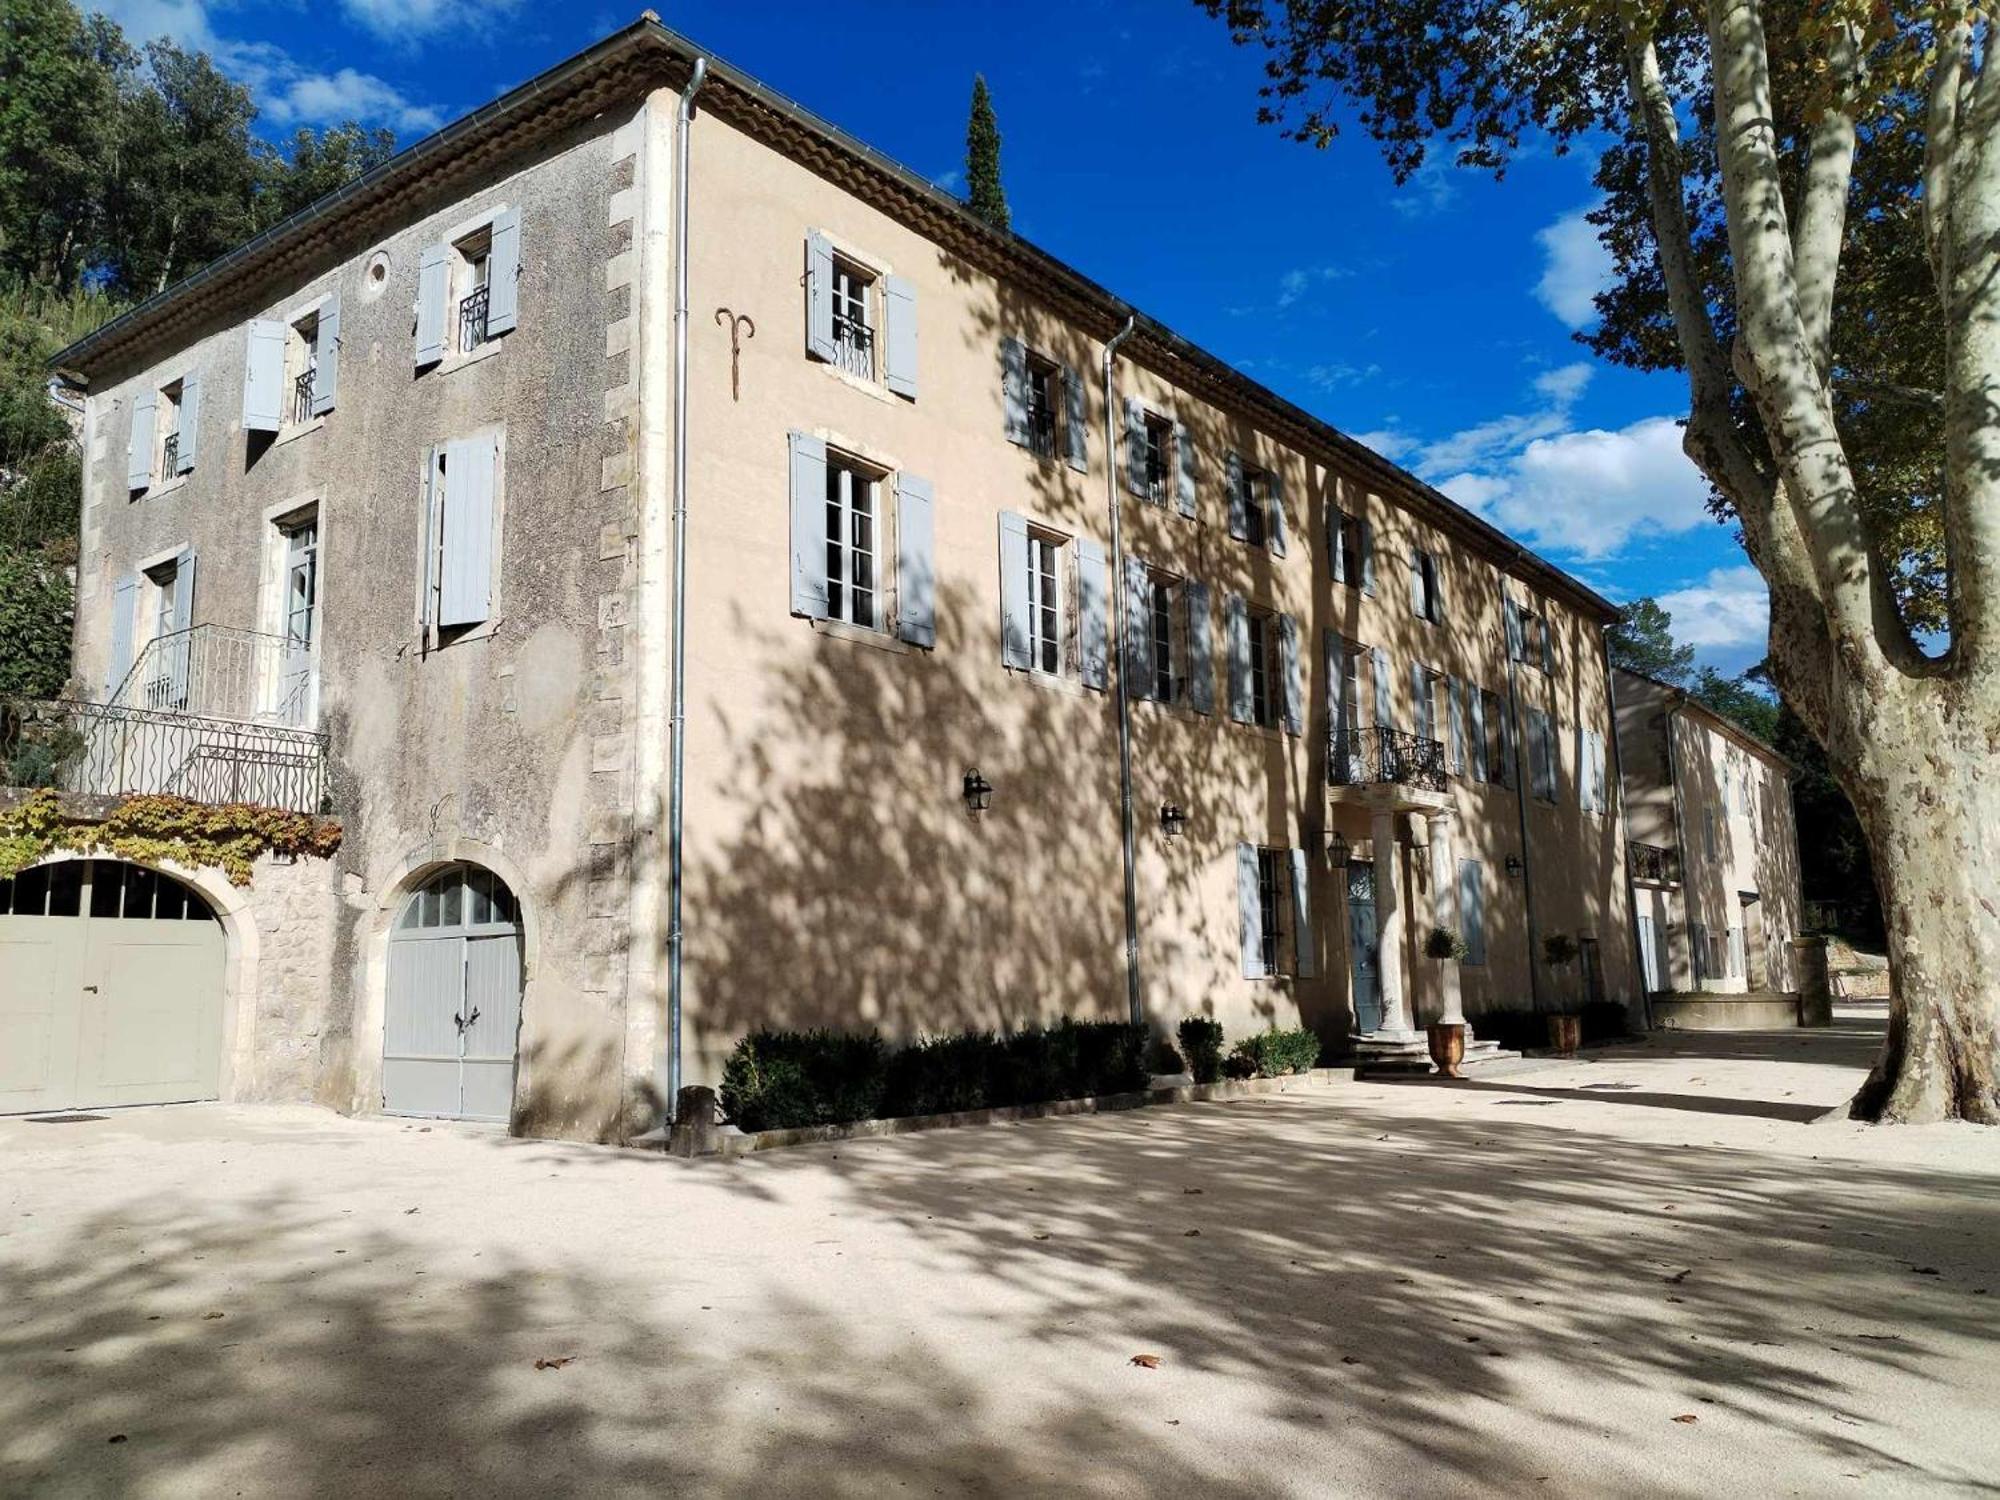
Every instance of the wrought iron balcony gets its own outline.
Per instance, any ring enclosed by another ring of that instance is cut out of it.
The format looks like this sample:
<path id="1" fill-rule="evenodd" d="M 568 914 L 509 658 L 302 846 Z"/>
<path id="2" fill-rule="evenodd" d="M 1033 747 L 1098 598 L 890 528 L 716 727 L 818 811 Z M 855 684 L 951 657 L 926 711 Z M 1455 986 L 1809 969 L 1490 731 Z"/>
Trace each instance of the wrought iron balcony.
<path id="1" fill-rule="evenodd" d="M 301 425 L 311 420 L 316 376 L 316 370 L 310 367 L 298 374 L 293 383 L 291 422 L 295 425 Z"/>
<path id="2" fill-rule="evenodd" d="M 204 623 L 148 641 L 123 680 L 111 691 L 109 706 L 310 728 L 316 715 L 317 660 L 313 653 L 279 636 Z"/>
<path id="3" fill-rule="evenodd" d="M 10 704 L 0 716 L 0 771 L 9 785 L 46 786 L 89 795 L 171 794 L 206 803 L 246 803 L 316 814 L 326 811 L 326 736 L 315 731 L 283 725 L 208 718 L 190 714 L 68 700 L 39 700 Z"/>
<path id="4" fill-rule="evenodd" d="M 834 362 L 839 369 L 871 382 L 875 377 L 874 337 L 872 329 L 859 320 L 836 313 L 833 318 Z"/>
<path id="5" fill-rule="evenodd" d="M 1672 849 L 1633 841 L 1628 843 L 1628 864 L 1631 877 L 1634 881 L 1658 884 L 1669 884 L 1679 881 L 1677 853 Z"/>
<path id="6" fill-rule="evenodd" d="M 1400 785 L 1442 793 L 1446 788 L 1446 748 L 1441 741 L 1378 726 L 1333 733 L 1329 749 L 1329 783 L 1336 785 Z"/>
<path id="7" fill-rule="evenodd" d="M 168 479 L 179 473 L 179 433 L 175 431 L 166 435 L 162 443 L 161 474 L 162 480 Z"/>
<path id="8" fill-rule="evenodd" d="M 458 351 L 466 354 L 486 342 L 490 285 L 481 285 L 459 302 Z"/>

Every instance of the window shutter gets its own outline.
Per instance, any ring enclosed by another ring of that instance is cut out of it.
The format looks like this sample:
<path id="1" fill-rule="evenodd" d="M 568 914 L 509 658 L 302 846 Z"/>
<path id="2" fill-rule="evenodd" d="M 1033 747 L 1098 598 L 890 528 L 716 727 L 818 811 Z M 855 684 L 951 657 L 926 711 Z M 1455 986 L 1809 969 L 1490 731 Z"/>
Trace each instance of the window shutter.
<path id="1" fill-rule="evenodd" d="M 1316 951 L 1312 933 L 1307 850 L 1294 848 L 1289 851 L 1295 946 L 1295 972 L 1298 978 L 1312 978 L 1317 976 Z"/>
<path id="2" fill-rule="evenodd" d="M 1378 646 L 1371 649 L 1373 668 L 1376 726 L 1386 729 L 1394 727 L 1392 694 L 1389 657 L 1386 649 Z"/>
<path id="3" fill-rule="evenodd" d="M 1329 505 L 1326 514 L 1326 524 L 1327 530 L 1326 545 L 1333 581 L 1344 584 L 1347 580 L 1347 563 L 1344 544 L 1345 540 L 1344 515 L 1337 507 Z"/>
<path id="4" fill-rule="evenodd" d="M 1545 674 L 1553 675 L 1555 658 L 1553 633 L 1549 616 L 1545 612 L 1540 615 L 1541 655 L 1542 667 Z"/>
<path id="5" fill-rule="evenodd" d="M 1101 690 L 1108 689 L 1110 681 L 1110 589 L 1109 566 L 1104 549 L 1093 539 L 1079 538 L 1074 545 L 1078 572 L 1080 679 L 1085 687 Z M 1127 629 L 1129 634 L 1133 622 L 1128 612 Z M 1133 560 L 1127 557 L 1128 572 Z"/>
<path id="6" fill-rule="evenodd" d="M 1147 436 L 1144 406 L 1138 397 L 1127 396 L 1124 402 L 1127 449 L 1127 482 L 1131 493 L 1142 498 L 1148 498 L 1147 471 Z"/>
<path id="7" fill-rule="evenodd" d="M 1590 768 L 1591 747 L 1589 732 L 1580 724 L 1576 733 L 1576 780 L 1579 808 L 1584 812 L 1594 811 L 1592 801 L 1592 776 Z"/>
<path id="8" fill-rule="evenodd" d="M 1464 682 L 1447 675 L 1445 681 L 1448 711 L 1449 765 L 1452 774 L 1463 775 L 1466 767 L 1465 721 L 1463 699 Z"/>
<path id="9" fill-rule="evenodd" d="M 1502 713 L 1502 764 L 1500 768 L 1500 779 L 1503 785 L 1513 788 L 1519 788 L 1519 749 L 1516 708 L 1513 699 L 1509 698 L 1495 700 Z"/>
<path id="10" fill-rule="evenodd" d="M 1213 654 L 1209 588 L 1205 585 L 1189 580 L 1183 586 L 1187 612 L 1187 690 L 1189 703 L 1198 713 L 1211 714 L 1214 710 Z"/>
<path id="11" fill-rule="evenodd" d="M 481 623 L 489 618 L 493 559 L 492 529 L 497 455 L 492 437 L 455 440 L 446 449 L 441 545 L 442 549 L 438 623 L 441 628 Z"/>
<path id="12" fill-rule="evenodd" d="M 1140 701 L 1152 697 L 1151 646 L 1151 586 L 1147 566 L 1142 560 L 1128 554 L 1123 559 L 1123 614 L 1122 669 L 1127 697 Z"/>
<path id="13" fill-rule="evenodd" d="M 934 497 L 931 481 L 906 473 L 898 473 L 896 481 L 897 505 L 897 561 L 898 636 L 906 642 L 928 648 L 935 646 L 935 592 Z M 821 558 L 820 599 L 825 600 L 824 549 L 817 554 Z M 823 506 L 824 480 L 820 491 Z"/>
<path id="14" fill-rule="evenodd" d="M 117 694 L 132 666 L 133 635 L 140 579 L 136 573 L 128 573 L 121 577 L 114 586 L 109 653 L 107 667 L 105 697 L 107 702 L 115 702 Z"/>
<path id="15" fill-rule="evenodd" d="M 486 330 L 489 337 L 513 330 L 517 326 L 520 265 L 521 227 L 519 207 L 509 207 L 496 215 L 491 225 L 488 270 L 488 298 Z"/>
<path id="16" fill-rule="evenodd" d="M 1609 812 L 1608 787 L 1606 764 L 1606 739 L 1602 732 L 1594 732 L 1592 736 L 1592 769 L 1594 802 L 1599 812 Z"/>
<path id="17" fill-rule="evenodd" d="M 1503 599 L 1503 610 L 1507 651 L 1509 660 L 1518 661 L 1523 660 L 1523 630 L 1520 612 L 1516 604 L 1510 599 Z"/>
<path id="18" fill-rule="evenodd" d="M 1361 585 L 1365 593 L 1373 594 L 1375 585 L 1372 528 L 1371 524 L 1364 516 L 1359 522 L 1361 558 Z"/>
<path id="19" fill-rule="evenodd" d="M 183 376 L 179 420 L 178 471 L 184 473 L 191 472 L 195 466 L 199 437 L 200 391 L 199 377 L 193 373 Z"/>
<path id="20" fill-rule="evenodd" d="M 419 555 L 419 617 L 426 645 L 431 643 L 431 628 L 434 624 L 438 560 L 438 504 L 440 497 L 438 468 L 441 450 L 434 445 L 426 450 L 422 498 L 422 528 Z"/>
<path id="21" fill-rule="evenodd" d="M 192 626 L 192 604 L 196 581 L 196 555 L 192 548 L 183 548 L 176 557 L 170 623 L 175 638 L 165 646 L 172 706 L 188 707 L 191 643 L 185 633 Z"/>
<path id="22" fill-rule="evenodd" d="M 415 366 L 420 369 L 438 363 L 444 357 L 446 332 L 446 309 L 450 248 L 442 243 L 425 247 L 420 259 L 415 335 Z"/>
<path id="23" fill-rule="evenodd" d="M 1079 471 L 1087 471 L 1089 464 L 1089 434 L 1085 386 L 1075 370 L 1065 366 L 1062 371 L 1065 400 L 1065 434 L 1068 466 Z M 1107 460 L 1115 463 L 1115 457 Z"/>
<path id="24" fill-rule="evenodd" d="M 1267 484 L 1269 511 L 1267 530 L 1270 550 L 1275 556 L 1284 557 L 1287 551 L 1284 493 L 1282 478 L 1274 472 L 1269 475 Z"/>
<path id="25" fill-rule="evenodd" d="M 1435 739 L 1427 669 L 1422 662 L 1413 660 L 1410 665 L 1410 678 L 1413 708 L 1412 732 L 1420 739 Z"/>
<path id="26" fill-rule="evenodd" d="M 1466 706 L 1470 722 L 1470 748 L 1472 773 L 1475 780 L 1484 783 L 1493 779 L 1488 762 L 1488 747 L 1484 695 L 1475 684 L 1468 681 L 1465 685 Z"/>
<path id="27" fill-rule="evenodd" d="M 916 291 L 912 282 L 891 274 L 884 281 L 886 333 L 884 372 L 885 385 L 894 393 L 915 400 L 918 393 L 918 331 Z"/>
<path id="28" fill-rule="evenodd" d="M 1433 622 L 1441 626 L 1446 622 L 1445 577 L 1445 554 L 1441 551 L 1433 555 L 1431 590 L 1433 612 L 1432 616 Z"/>
<path id="29" fill-rule="evenodd" d="M 1026 519 L 1016 512 L 1003 512 L 999 517 L 1003 663 L 1008 667 L 1026 670 L 1032 667 L 1028 629 L 1028 533 Z"/>
<path id="30" fill-rule="evenodd" d="M 1236 540 L 1248 540 L 1247 510 L 1244 492 L 1243 464 L 1239 454 L 1230 451 L 1226 458 L 1226 485 L 1229 534 Z"/>
<path id="31" fill-rule="evenodd" d="M 317 348 L 311 407 L 311 415 L 318 417 L 333 409 L 336 403 L 339 347 L 340 343 L 340 299 L 337 293 L 322 307 L 318 320 L 316 336 Z"/>
<path id="32" fill-rule="evenodd" d="M 1025 347 L 1020 341 L 1011 337 L 1003 337 L 1001 341 L 1001 355 L 1004 433 L 1008 441 L 1025 447 L 1029 441 L 1027 406 L 1027 359 Z"/>
<path id="33" fill-rule="evenodd" d="M 816 621 L 827 618 L 829 609 L 826 563 L 827 466 L 825 441 L 809 434 L 793 430 L 789 436 L 789 468 L 791 527 L 790 613 Z"/>
<path id="34" fill-rule="evenodd" d="M 816 230 L 808 234 L 806 242 L 807 350 L 811 357 L 830 363 L 835 359 L 833 292 L 833 257 L 830 242 Z"/>
<path id="35" fill-rule="evenodd" d="M 1284 725 L 1288 734 L 1299 735 L 1303 734 L 1303 689 L 1298 622 L 1291 614 L 1280 614 L 1278 618 L 1281 659 Z"/>
<path id="36" fill-rule="evenodd" d="M 151 485 L 158 393 L 148 389 L 133 401 L 128 448 L 128 491 L 141 491 Z"/>
<path id="37" fill-rule="evenodd" d="M 282 425 L 285 348 L 288 331 L 287 324 L 273 320 L 256 320 L 249 324 L 247 333 L 243 404 L 243 424 L 246 431 L 277 432 Z"/>
<path id="38" fill-rule="evenodd" d="M 1177 464 L 1177 503 L 1180 514 L 1193 519 L 1197 514 L 1197 500 L 1194 447 L 1185 423 L 1177 422 L 1173 425 Z"/>
<path id="39" fill-rule="evenodd" d="M 1462 860 L 1459 865 L 1459 901 L 1461 936 L 1467 950 L 1464 963 L 1485 964 L 1486 954 L 1483 914 L 1483 894 L 1482 867 L 1479 861 Z"/>
<path id="40" fill-rule="evenodd" d="M 1421 618 L 1425 612 L 1422 555 L 1421 551 L 1413 551 L 1410 560 L 1410 602 L 1412 613 Z"/>
<path id="41" fill-rule="evenodd" d="M 1329 704 L 1330 770 L 1336 781 L 1348 781 L 1355 705 L 1351 701 L 1346 667 L 1347 647 L 1343 638 L 1335 629 L 1327 628 L 1323 634 L 1323 663 Z"/>
<path id="42" fill-rule="evenodd" d="M 1225 608 L 1226 620 L 1227 683 L 1230 715 L 1235 722 L 1248 723 L 1252 718 L 1248 620 L 1245 600 L 1240 596 L 1232 594 L 1227 597 Z"/>
<path id="43" fill-rule="evenodd" d="M 1246 842 L 1237 844 L 1237 882 L 1241 940 L 1241 964 L 1244 977 L 1253 978 L 1263 977 L 1267 972 L 1263 964 L 1261 905 L 1259 894 L 1258 850 L 1256 846 Z"/>

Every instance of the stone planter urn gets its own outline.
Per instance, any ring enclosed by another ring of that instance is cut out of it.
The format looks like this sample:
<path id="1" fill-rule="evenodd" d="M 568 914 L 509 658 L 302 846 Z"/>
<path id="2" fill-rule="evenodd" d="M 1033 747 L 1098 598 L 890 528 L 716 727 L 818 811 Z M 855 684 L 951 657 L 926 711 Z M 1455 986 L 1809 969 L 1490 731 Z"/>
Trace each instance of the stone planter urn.
<path id="1" fill-rule="evenodd" d="M 1431 1023 L 1427 1028 L 1429 1053 L 1440 1077 L 1458 1079 L 1465 1077 L 1460 1068 L 1464 1055 L 1466 1026 L 1461 1023 L 1439 1023 Z"/>
<path id="2" fill-rule="evenodd" d="M 1550 1046 L 1558 1055 L 1566 1057 L 1575 1056 L 1581 1044 L 1581 1018 L 1576 1015 L 1552 1014 L 1547 1017 L 1548 1034 Z"/>

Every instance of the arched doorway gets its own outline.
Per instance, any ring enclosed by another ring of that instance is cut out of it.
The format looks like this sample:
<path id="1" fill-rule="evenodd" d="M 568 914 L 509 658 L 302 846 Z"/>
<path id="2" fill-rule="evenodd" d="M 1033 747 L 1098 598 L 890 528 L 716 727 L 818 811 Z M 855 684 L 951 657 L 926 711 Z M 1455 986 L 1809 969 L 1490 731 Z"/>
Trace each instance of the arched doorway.
<path id="1" fill-rule="evenodd" d="M 225 936 L 214 911 L 197 891 L 169 874 L 111 859 L 71 859 L 33 867 L 0 882 L 0 1112 L 28 1112 L 83 1107 L 178 1102 L 218 1097 L 223 1032 Z"/>
<path id="2" fill-rule="evenodd" d="M 498 876 L 480 867 L 459 862 L 437 870 L 409 894 L 390 934 L 384 1021 L 382 1108 L 389 1114 L 506 1122 L 511 1112 L 522 992 L 522 931 L 517 898 Z"/>

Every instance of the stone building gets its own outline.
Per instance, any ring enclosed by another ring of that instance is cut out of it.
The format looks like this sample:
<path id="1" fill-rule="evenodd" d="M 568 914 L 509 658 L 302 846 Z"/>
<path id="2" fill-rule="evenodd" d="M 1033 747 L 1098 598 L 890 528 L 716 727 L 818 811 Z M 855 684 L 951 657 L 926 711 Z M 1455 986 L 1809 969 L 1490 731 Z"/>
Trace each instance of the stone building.
<path id="1" fill-rule="evenodd" d="M 1243 1029 L 1305 1023 L 1339 1053 L 1409 1051 L 1418 1025 L 1441 1014 L 1638 996 L 1600 597 L 1387 461 L 648 17 L 459 122 L 64 351 L 58 363 L 88 394 L 75 716 L 92 748 L 68 774 L 74 789 L 323 806 L 345 829 L 334 860 L 260 866 L 248 888 L 178 870 L 218 918 L 216 977 L 166 1026 L 214 1051 L 201 1093 L 508 1120 L 521 1132 L 617 1138 L 657 1119 L 668 1080 L 712 1081 L 734 1039 L 755 1025 L 877 1027 L 892 1035 L 1136 1011 L 1166 1032 L 1191 1011 Z M 0 1091 L 0 1107 L 91 1101 L 89 1082 Z M 37 1026 L 105 1033 L 50 982 Z M 31 882 L 0 934 L 59 919 Z M 682 982 L 671 984 L 678 809 Z M 1435 927 L 1463 934 L 1463 962 L 1426 953 Z M 1551 967 L 1543 940 L 1562 934 L 1580 957 Z"/>

